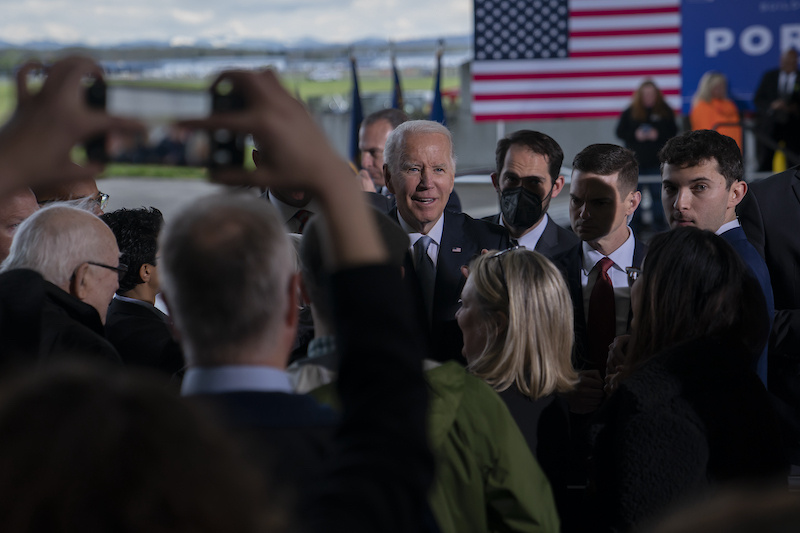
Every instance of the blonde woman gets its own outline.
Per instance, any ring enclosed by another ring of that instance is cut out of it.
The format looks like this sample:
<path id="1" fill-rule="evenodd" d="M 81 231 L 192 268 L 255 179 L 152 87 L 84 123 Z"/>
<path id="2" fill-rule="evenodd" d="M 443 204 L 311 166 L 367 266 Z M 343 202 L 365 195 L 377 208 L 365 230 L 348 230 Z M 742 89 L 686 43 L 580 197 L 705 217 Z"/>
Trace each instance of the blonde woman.
<path id="1" fill-rule="evenodd" d="M 483 379 L 498 392 L 505 402 L 550 482 L 559 510 L 563 509 L 563 496 L 566 490 L 565 476 L 569 436 L 568 407 L 558 394 L 571 391 L 578 379 L 571 362 L 573 339 L 573 308 L 568 289 L 562 275 L 550 261 L 539 253 L 521 248 L 514 248 L 500 252 L 490 252 L 475 259 L 469 267 L 469 275 L 462 292 L 462 305 L 456 316 L 464 338 L 463 354 L 468 362 L 467 370 Z"/>
<path id="2" fill-rule="evenodd" d="M 692 130 L 700 130 L 704 129 L 715 130 L 734 139 L 741 150 L 742 146 L 742 129 L 740 125 L 728 125 L 715 127 L 720 124 L 738 124 L 740 120 L 739 112 L 734 102 L 727 95 L 727 80 L 723 73 L 712 71 L 705 73 L 698 84 L 698 88 L 693 98 L 690 119 Z"/>

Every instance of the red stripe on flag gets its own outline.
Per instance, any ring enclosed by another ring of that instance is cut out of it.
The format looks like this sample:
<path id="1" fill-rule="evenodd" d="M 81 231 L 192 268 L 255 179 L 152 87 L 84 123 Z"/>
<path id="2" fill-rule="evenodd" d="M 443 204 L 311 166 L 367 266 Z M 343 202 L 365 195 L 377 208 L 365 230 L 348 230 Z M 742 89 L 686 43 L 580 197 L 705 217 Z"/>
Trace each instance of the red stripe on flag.
<path id="1" fill-rule="evenodd" d="M 533 100 L 538 99 L 580 98 L 626 97 L 631 95 L 633 91 L 625 90 L 619 91 L 572 92 L 567 91 L 546 93 L 513 93 L 491 94 L 477 94 L 473 95 L 473 100 L 480 101 L 513 100 L 529 99 Z M 665 96 L 679 95 L 680 91 L 676 89 L 661 90 Z"/>
<path id="2" fill-rule="evenodd" d="M 616 16 L 639 15 L 661 14 L 668 13 L 680 13 L 680 6 L 667 6 L 663 7 L 640 8 L 632 9 L 603 10 L 601 11 L 589 10 L 574 10 L 569 13 L 569 17 L 601 17 Z"/>
<path id="3" fill-rule="evenodd" d="M 680 54 L 680 48 L 669 48 L 667 49 L 651 49 L 629 50 L 597 50 L 582 52 L 570 52 L 570 58 L 597 57 L 631 56 L 655 55 Z"/>
<path id="4" fill-rule="evenodd" d="M 521 120 L 542 120 L 566 118 L 600 118 L 617 117 L 621 114 L 619 110 L 613 111 L 579 112 L 532 113 L 506 114 L 479 114 L 474 117 L 476 121 Z"/>
<path id="5" fill-rule="evenodd" d="M 617 30 L 600 30 L 570 31 L 569 38 L 584 37 L 604 37 L 627 36 L 652 35 L 657 34 L 680 34 L 678 27 L 672 26 L 673 27 L 655 28 L 621 29 Z"/>
<path id="6" fill-rule="evenodd" d="M 681 72 L 680 68 L 672 68 L 668 69 L 649 69 L 610 71 L 588 72 L 580 71 L 543 73 L 539 72 L 525 72 L 494 74 L 473 74 L 473 81 L 506 81 L 536 79 L 558 79 L 581 78 L 602 78 L 622 76 L 636 76 L 640 77 L 670 75 L 679 75 Z"/>

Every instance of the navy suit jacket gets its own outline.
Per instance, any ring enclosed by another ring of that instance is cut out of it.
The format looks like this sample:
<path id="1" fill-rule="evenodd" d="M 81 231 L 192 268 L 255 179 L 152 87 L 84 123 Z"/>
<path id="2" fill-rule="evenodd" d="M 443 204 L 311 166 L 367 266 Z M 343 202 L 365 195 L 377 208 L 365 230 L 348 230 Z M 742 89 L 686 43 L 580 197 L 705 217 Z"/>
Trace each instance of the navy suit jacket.
<path id="1" fill-rule="evenodd" d="M 588 331 L 585 316 L 583 291 L 581 283 L 581 271 L 583 263 L 581 242 L 553 260 L 564 276 L 567 282 L 573 304 L 575 340 L 573 351 L 573 362 L 576 368 L 580 370 L 593 367 L 587 359 L 588 341 Z M 640 267 L 647 252 L 647 245 L 634 237 L 635 243 L 632 267 Z"/>
<path id="2" fill-rule="evenodd" d="M 579 243 L 580 239 L 570 230 L 564 228 L 554 222 L 552 218 L 548 218 L 547 224 L 534 250 L 551 259 L 564 253 Z M 499 226 L 501 214 L 497 214 L 481 219 Z"/>
<path id="3" fill-rule="evenodd" d="M 740 222 L 750 242 L 765 260 L 769 273 L 774 298 L 775 312 L 769 348 L 769 390 L 800 413 L 800 352 L 797 348 L 800 344 L 800 255 L 800 189 L 800 165 L 784 172 L 751 184 L 748 192 L 737 208 Z"/>
<path id="4" fill-rule="evenodd" d="M 502 227 L 480 220 L 476 220 L 463 213 L 445 211 L 443 232 L 438 254 L 432 316 L 430 327 L 433 359 L 438 361 L 457 360 L 463 361 L 461 351 L 463 344 L 463 337 L 454 317 L 460 306 L 459 301 L 465 280 L 460 267 L 469 264 L 472 258 L 480 254 L 482 249 L 493 250 L 502 250 L 508 248 L 510 243 L 507 231 Z M 410 254 L 406 258 L 405 270 L 407 278 L 415 280 L 415 287 L 419 287 Z M 421 318 L 426 316 L 422 302 L 421 293 L 417 297 Z M 393 220 L 398 221 L 396 208 L 389 214 Z"/>
<path id="5" fill-rule="evenodd" d="M 741 227 L 736 227 L 719 235 L 730 244 L 742 259 L 750 272 L 757 280 L 763 293 L 766 306 L 765 312 L 769 323 L 769 331 L 772 326 L 774 311 L 774 301 L 769 272 L 764 260 L 748 240 L 744 231 Z M 765 387 L 767 386 L 767 335 L 764 339 L 764 349 L 755 366 L 757 372 Z"/>

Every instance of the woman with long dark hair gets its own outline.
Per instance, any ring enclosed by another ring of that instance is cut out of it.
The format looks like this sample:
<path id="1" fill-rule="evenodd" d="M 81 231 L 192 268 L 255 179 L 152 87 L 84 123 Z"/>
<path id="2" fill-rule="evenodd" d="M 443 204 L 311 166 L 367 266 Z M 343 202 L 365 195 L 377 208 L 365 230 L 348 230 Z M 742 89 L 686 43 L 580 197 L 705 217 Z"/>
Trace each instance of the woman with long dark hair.
<path id="1" fill-rule="evenodd" d="M 758 312 L 764 300 L 758 285 L 732 247 L 712 232 L 687 227 L 654 236 L 640 275 L 631 288 L 632 333 L 622 381 L 604 408 L 605 426 L 598 432 L 593 455 L 598 511 L 605 526 L 624 531 L 662 512 L 671 506 L 721 484 L 767 479 L 787 474 L 778 423 L 766 391 L 752 368 L 752 362 L 763 347 L 759 342 L 768 323 Z"/>

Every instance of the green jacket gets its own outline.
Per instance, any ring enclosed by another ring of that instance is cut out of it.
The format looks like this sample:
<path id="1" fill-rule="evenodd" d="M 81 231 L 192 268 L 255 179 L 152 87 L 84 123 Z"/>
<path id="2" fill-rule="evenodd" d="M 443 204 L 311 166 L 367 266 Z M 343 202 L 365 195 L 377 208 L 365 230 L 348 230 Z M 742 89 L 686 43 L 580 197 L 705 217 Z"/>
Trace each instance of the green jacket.
<path id="1" fill-rule="evenodd" d="M 550 486 L 502 399 L 483 381 L 469 374 L 457 362 L 448 362 L 425 372 L 430 394 L 428 426 L 430 444 L 436 460 L 436 476 L 429 495 L 430 506 L 443 533 L 491 532 L 559 532 L 559 521 Z M 335 387 L 331 383 L 311 392 L 320 402 L 336 406 Z"/>

